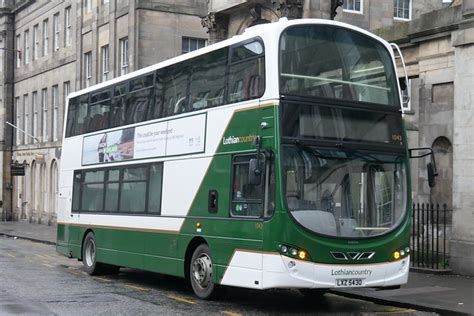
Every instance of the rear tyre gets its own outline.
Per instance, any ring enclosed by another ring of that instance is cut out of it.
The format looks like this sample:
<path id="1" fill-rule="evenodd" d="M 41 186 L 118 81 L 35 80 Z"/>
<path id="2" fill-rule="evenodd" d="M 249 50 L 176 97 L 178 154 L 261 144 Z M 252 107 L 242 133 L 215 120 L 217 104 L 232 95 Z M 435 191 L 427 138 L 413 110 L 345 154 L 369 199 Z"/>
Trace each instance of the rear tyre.
<path id="1" fill-rule="evenodd" d="M 83 243 L 82 252 L 82 260 L 85 272 L 91 275 L 98 275 L 104 272 L 104 265 L 96 261 L 96 256 L 97 250 L 96 245 L 95 236 L 93 232 L 89 232 L 86 236 Z"/>
<path id="2" fill-rule="evenodd" d="M 213 281 L 213 266 L 212 259 L 209 248 L 206 244 L 200 244 L 195 250 L 191 259 L 189 266 L 189 281 L 195 294 L 200 298 L 206 300 L 211 299 L 215 297 L 218 286 Z"/>

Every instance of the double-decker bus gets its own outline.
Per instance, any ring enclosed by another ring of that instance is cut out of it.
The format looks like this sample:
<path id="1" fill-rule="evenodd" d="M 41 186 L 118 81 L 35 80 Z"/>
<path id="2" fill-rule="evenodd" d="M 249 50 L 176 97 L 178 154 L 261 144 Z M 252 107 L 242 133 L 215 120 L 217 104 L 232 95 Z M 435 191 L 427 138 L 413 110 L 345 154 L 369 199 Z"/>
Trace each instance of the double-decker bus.
<path id="1" fill-rule="evenodd" d="M 121 266 L 187 278 L 197 296 L 204 299 L 211 298 L 221 285 L 256 289 L 297 288 L 307 295 L 321 294 L 328 289 L 342 287 L 393 287 L 407 282 L 410 254 L 410 188 L 407 140 L 402 119 L 400 84 L 397 77 L 393 49 L 386 41 L 362 29 L 334 21 L 306 19 L 289 21 L 283 18 L 280 22 L 255 26 L 232 38 L 71 94 L 68 98 L 61 163 L 57 245 L 58 252 L 83 261 L 85 271 L 90 274 L 117 272 Z"/>

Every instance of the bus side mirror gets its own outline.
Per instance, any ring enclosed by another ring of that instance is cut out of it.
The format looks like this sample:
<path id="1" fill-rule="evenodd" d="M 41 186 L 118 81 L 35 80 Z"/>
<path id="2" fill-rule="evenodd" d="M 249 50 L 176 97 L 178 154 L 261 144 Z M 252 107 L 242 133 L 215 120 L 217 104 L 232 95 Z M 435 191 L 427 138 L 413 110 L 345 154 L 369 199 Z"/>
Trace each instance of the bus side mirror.
<path id="1" fill-rule="evenodd" d="M 261 183 L 262 174 L 260 166 L 260 161 L 262 160 L 256 159 L 250 159 L 249 164 L 248 183 L 252 185 L 260 185 Z"/>
<path id="2" fill-rule="evenodd" d="M 405 91 L 407 88 L 407 84 L 406 79 L 405 77 L 401 77 L 400 79 L 399 77 L 399 84 L 402 91 Z"/>
<path id="3" fill-rule="evenodd" d="M 433 150 L 430 148 L 411 148 L 413 149 L 409 149 L 409 157 L 412 158 L 422 158 L 428 156 L 430 156 L 430 160 L 432 160 L 427 164 L 428 182 L 430 188 L 436 187 L 435 186 L 435 177 L 438 176 Z"/>
<path id="4" fill-rule="evenodd" d="M 435 165 L 431 162 L 427 164 L 428 180 L 429 187 L 431 188 L 435 187 L 435 176 L 437 176 L 437 171 L 436 173 Z"/>

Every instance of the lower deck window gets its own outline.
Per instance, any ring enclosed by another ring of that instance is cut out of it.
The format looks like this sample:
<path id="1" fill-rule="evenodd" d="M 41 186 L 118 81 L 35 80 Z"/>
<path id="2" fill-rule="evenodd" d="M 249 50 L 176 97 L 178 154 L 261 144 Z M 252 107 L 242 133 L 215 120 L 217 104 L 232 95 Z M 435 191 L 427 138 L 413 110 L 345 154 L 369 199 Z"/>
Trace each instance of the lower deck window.
<path id="1" fill-rule="evenodd" d="M 77 170 L 74 174 L 72 212 L 111 213 L 138 214 L 149 214 L 159 215 L 161 212 L 161 195 L 163 172 L 163 163 L 155 163 L 145 165 L 107 168 L 98 170 Z"/>

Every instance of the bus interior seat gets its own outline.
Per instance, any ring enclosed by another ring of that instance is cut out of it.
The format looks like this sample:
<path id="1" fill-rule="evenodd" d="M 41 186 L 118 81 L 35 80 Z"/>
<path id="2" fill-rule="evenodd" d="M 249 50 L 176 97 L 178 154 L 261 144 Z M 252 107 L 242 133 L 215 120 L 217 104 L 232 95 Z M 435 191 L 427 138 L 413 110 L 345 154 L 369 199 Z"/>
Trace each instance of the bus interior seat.
<path id="1" fill-rule="evenodd" d="M 186 112 L 186 106 L 184 100 L 185 102 L 186 98 L 184 95 L 183 97 L 179 98 L 176 102 L 174 106 L 174 114 L 178 114 Z"/>

